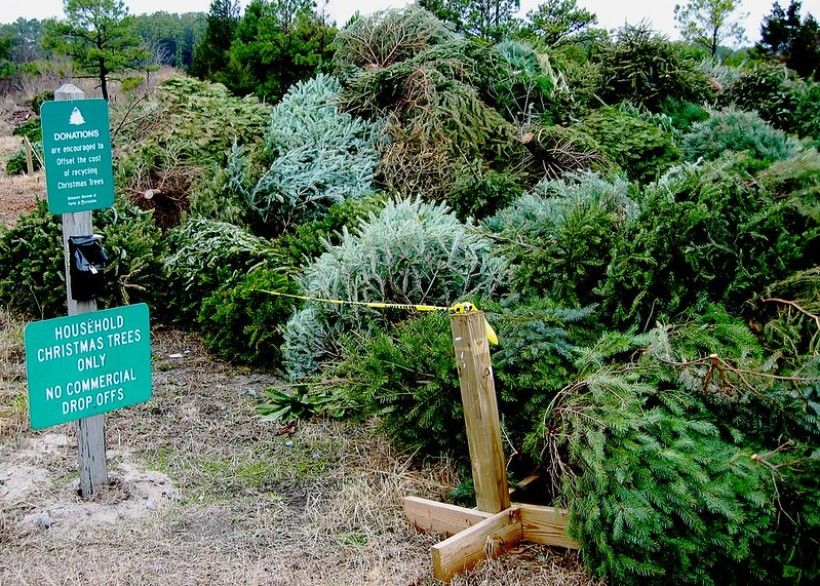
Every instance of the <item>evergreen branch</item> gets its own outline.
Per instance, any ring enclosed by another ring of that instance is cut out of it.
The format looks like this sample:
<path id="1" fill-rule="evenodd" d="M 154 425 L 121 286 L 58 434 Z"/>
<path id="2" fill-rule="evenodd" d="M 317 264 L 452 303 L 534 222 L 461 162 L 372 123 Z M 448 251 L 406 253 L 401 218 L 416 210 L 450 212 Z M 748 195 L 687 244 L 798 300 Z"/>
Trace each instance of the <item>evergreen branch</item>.
<path id="1" fill-rule="evenodd" d="M 714 365 L 718 363 L 739 376 L 746 382 L 742 375 L 760 376 L 775 380 L 799 383 L 807 383 L 820 381 L 820 377 L 805 377 L 776 375 L 763 372 L 739 368 L 731 364 L 716 354 L 711 354 L 710 356 L 690 361 L 675 361 L 667 359 L 659 359 L 664 363 L 674 366 L 682 367 L 698 365 L 710 364 Z M 751 387 L 747 382 L 746 384 Z"/>
<path id="2" fill-rule="evenodd" d="M 771 302 L 783 304 L 792 307 L 798 311 L 813 319 L 817 326 L 818 330 L 820 330 L 820 315 L 814 314 L 800 306 L 799 304 L 794 301 L 787 300 L 773 297 L 774 298 L 765 298 L 761 300 L 764 302 Z"/>

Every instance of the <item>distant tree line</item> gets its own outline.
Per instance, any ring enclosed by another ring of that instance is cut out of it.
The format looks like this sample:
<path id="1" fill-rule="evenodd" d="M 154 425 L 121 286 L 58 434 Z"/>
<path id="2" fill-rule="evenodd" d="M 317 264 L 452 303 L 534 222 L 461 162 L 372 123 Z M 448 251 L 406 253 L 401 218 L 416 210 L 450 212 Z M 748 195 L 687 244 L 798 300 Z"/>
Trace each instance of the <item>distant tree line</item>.
<path id="1" fill-rule="evenodd" d="M 131 16 L 120 0 L 64 0 L 65 20 L 22 19 L 0 26 L 0 80 L 11 80 L 19 72 L 37 73 L 39 64 L 57 54 L 69 55 L 80 72 L 92 74 L 101 80 L 101 87 L 112 72 L 131 69 L 148 71 L 161 65 L 178 66 L 198 78 L 222 83 L 237 95 L 253 94 L 272 103 L 278 101 L 292 84 L 328 69 L 334 52 L 335 24 L 329 22 L 315 0 L 252 0 L 242 14 L 238 0 L 212 0 L 209 13 L 172 14 L 162 11 L 147 15 Z M 419 4 L 447 22 L 458 32 L 494 43 L 503 38 L 524 38 L 550 51 L 570 45 L 592 46 L 607 39 L 607 31 L 596 27 L 597 16 L 578 5 L 577 0 L 546 0 L 523 18 L 519 18 L 520 0 L 419 0 Z M 804 77 L 816 77 L 820 64 L 820 26 L 812 14 L 801 16 L 801 0 L 791 0 L 785 10 L 777 0 L 761 24 L 761 41 L 744 56 L 755 60 L 775 59 Z M 741 3 L 736 0 L 691 0 L 675 7 L 676 20 L 684 41 L 707 57 L 720 57 L 728 52 L 721 43 L 746 40 L 737 14 Z"/>
<path id="2" fill-rule="evenodd" d="M 158 65 L 168 65 L 184 69 L 191 65 L 195 46 L 200 42 L 206 26 L 207 15 L 200 12 L 177 14 L 157 12 L 152 14 L 128 16 L 123 30 L 136 37 L 141 47 L 150 53 L 149 60 Z M 43 20 L 19 18 L 14 23 L 0 24 L 0 77 L 10 75 L 25 65 L 49 58 L 61 52 L 57 48 L 44 43 L 45 35 L 51 20 Z M 111 14 L 116 4 L 105 0 L 90 0 L 78 2 L 65 2 L 66 19 L 70 19 L 69 12 L 74 13 L 77 6 L 92 9 L 95 14 Z M 121 20 L 127 14 L 123 12 L 117 17 Z"/>
<path id="3" fill-rule="evenodd" d="M 134 16 L 133 21 L 135 31 L 146 47 L 152 53 L 155 63 L 162 65 L 168 65 L 180 68 L 187 68 L 192 64 L 195 46 L 200 43 L 206 28 L 207 14 L 200 12 L 173 14 L 162 11 L 151 14 Z"/>

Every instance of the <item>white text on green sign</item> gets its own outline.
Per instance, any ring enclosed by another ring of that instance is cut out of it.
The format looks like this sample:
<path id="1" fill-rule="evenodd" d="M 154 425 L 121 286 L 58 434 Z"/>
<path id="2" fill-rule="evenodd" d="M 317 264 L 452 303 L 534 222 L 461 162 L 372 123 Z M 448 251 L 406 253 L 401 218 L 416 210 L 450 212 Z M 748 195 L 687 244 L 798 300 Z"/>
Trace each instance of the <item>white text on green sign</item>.
<path id="1" fill-rule="evenodd" d="M 70 213 L 111 207 L 114 200 L 114 190 L 108 105 L 103 99 L 44 102 L 41 109 L 44 160 L 49 210 L 54 213 Z"/>
<path id="2" fill-rule="evenodd" d="M 135 305 L 30 323 L 25 330 L 26 361 L 28 377 L 30 419 L 32 428 L 39 429 L 133 405 L 151 399 L 151 377 L 150 324 L 147 304 Z"/>

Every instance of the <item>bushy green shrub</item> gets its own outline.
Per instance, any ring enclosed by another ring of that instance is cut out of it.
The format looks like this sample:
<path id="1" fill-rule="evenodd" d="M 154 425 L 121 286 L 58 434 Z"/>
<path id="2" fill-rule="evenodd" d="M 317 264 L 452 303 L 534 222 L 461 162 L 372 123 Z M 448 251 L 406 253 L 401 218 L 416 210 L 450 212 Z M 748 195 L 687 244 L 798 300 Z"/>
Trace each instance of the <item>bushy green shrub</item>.
<path id="1" fill-rule="evenodd" d="M 21 148 L 13 155 L 9 159 L 6 164 L 5 171 L 6 175 L 22 175 L 28 172 L 27 152 L 25 148 Z M 32 164 L 33 170 L 36 171 L 41 169 L 40 161 L 43 156 L 42 147 L 42 143 L 38 141 L 33 143 Z"/>
<path id="2" fill-rule="evenodd" d="M 672 319 L 681 310 L 711 301 L 722 301 L 736 312 L 744 302 L 767 284 L 810 266 L 818 235 L 817 218 L 798 196 L 779 199 L 761 189 L 750 171 L 756 165 L 742 156 L 737 155 L 708 163 L 679 167 L 658 183 L 647 188 L 641 200 L 641 216 L 631 225 L 613 254 L 605 284 L 600 291 L 605 314 L 613 317 L 615 323 L 649 327 L 660 316 Z"/>
<path id="3" fill-rule="evenodd" d="M 364 71 L 347 81 L 343 100 L 347 109 L 356 114 L 368 117 L 382 117 L 389 121 L 387 132 L 392 140 L 383 153 L 378 180 L 390 191 L 405 197 L 422 197 L 427 200 L 442 201 L 467 166 L 483 166 L 498 171 L 505 171 L 527 156 L 514 126 L 484 100 L 491 100 L 486 88 L 492 83 L 487 73 L 489 63 L 500 58 L 487 55 L 492 50 L 473 41 L 459 40 L 435 46 L 411 58 L 387 67 Z"/>
<path id="4" fill-rule="evenodd" d="M 228 281 L 203 300 L 197 321 L 202 331 L 205 344 L 209 350 L 232 362 L 255 364 L 272 369 L 279 365 L 282 336 L 281 331 L 291 314 L 295 304 L 293 299 L 271 295 L 265 291 L 274 291 L 294 294 L 300 291 L 292 280 L 277 270 L 259 267 L 233 281 Z"/>
<path id="5" fill-rule="evenodd" d="M 366 69 L 382 68 L 407 59 L 433 46 L 453 39 L 455 35 L 445 24 L 428 11 L 414 4 L 404 8 L 379 11 L 367 16 L 360 16 L 339 32 L 335 40 L 337 48 L 334 58 L 336 65 L 343 70 L 352 67 Z"/>
<path id="6" fill-rule="evenodd" d="M 722 92 L 719 99 L 720 103 L 734 105 L 739 108 L 757 111 L 764 119 L 781 128 L 788 127 L 792 115 L 793 105 L 793 98 L 789 86 L 790 77 L 789 70 L 779 65 L 760 65 L 752 69 L 744 72 Z"/>
<path id="7" fill-rule="evenodd" d="M 778 282 L 769 284 L 761 295 L 758 302 L 759 318 L 762 323 L 762 332 L 763 338 L 772 352 L 778 352 L 798 369 L 802 364 L 804 356 L 820 356 L 820 327 L 813 316 L 820 315 L 820 267 L 813 268 L 797 272 Z M 815 416 L 820 418 L 820 403 L 818 403 Z M 805 413 L 816 411 L 805 406 Z"/>
<path id="8" fill-rule="evenodd" d="M 261 139 L 269 116 L 270 108 L 253 97 L 235 98 L 223 85 L 204 82 L 185 77 L 176 77 L 162 82 L 151 99 L 132 109 L 115 107 L 112 116 L 115 124 L 121 124 L 117 133 L 120 158 L 140 157 L 143 149 L 158 145 L 164 149 L 177 142 L 186 162 L 200 165 L 223 164 L 234 142 L 244 145 L 255 144 Z"/>
<path id="9" fill-rule="evenodd" d="M 743 73 L 721 93 L 718 100 L 720 104 L 758 113 L 762 118 L 777 128 L 805 136 L 817 136 L 818 123 L 816 119 L 820 106 L 817 102 L 818 91 L 816 83 L 802 81 L 787 69 L 779 65 L 760 65 Z"/>
<path id="10" fill-rule="evenodd" d="M 661 373 L 683 391 L 699 398 L 708 409 L 714 422 L 725 436 L 737 436 L 737 431 L 742 432 L 745 445 L 775 448 L 786 442 L 809 444 L 820 439 L 820 405 L 818 401 L 817 376 L 820 372 L 820 362 L 809 347 L 810 335 L 804 339 L 806 352 L 789 354 L 790 342 L 782 343 L 771 356 L 763 345 L 773 331 L 764 326 L 762 336 L 759 327 L 754 321 L 730 315 L 723 306 L 709 303 L 702 308 L 683 314 L 674 325 L 655 327 L 652 341 L 643 357 L 645 370 Z M 813 309 L 818 299 L 816 291 L 817 271 L 802 271 L 767 290 L 790 295 L 796 292 L 796 299 Z M 778 314 L 778 306 L 770 306 L 773 316 Z M 674 371 L 668 372 L 670 366 L 674 366 Z"/>
<path id="11" fill-rule="evenodd" d="M 817 452 L 817 439 L 810 443 L 792 445 L 785 453 L 775 448 L 759 457 L 780 474 L 776 501 L 783 512 L 777 531 L 768 535 L 767 547 L 760 549 L 761 565 L 765 565 L 769 571 L 769 582 L 778 584 L 815 583 L 820 579 L 820 562 L 815 554 L 817 542 L 820 538 L 820 517 L 816 504 L 820 499 L 820 456 Z M 820 397 L 820 390 L 815 384 L 813 397 L 815 401 Z"/>
<path id="12" fill-rule="evenodd" d="M 708 78 L 711 84 L 716 91 L 720 91 L 734 83 L 745 71 L 736 64 L 728 63 L 735 60 L 730 57 L 722 59 L 714 58 L 703 58 L 699 64 L 699 68 Z"/>
<path id="13" fill-rule="evenodd" d="M 42 129 L 40 119 L 38 115 L 33 115 L 20 125 L 14 128 L 12 134 L 16 136 L 21 136 L 26 138 L 33 143 L 42 141 Z"/>
<path id="14" fill-rule="evenodd" d="M 291 88 L 280 103 L 273 108 L 270 125 L 265 136 L 261 176 L 257 177 L 242 149 L 234 149 L 229 167 L 228 185 L 234 191 L 240 193 L 266 230 L 276 234 L 298 223 L 317 219 L 333 204 L 349 199 L 357 199 L 373 191 L 373 176 L 379 157 L 377 144 L 380 139 L 381 125 L 360 119 L 339 110 L 337 103 L 341 88 L 335 77 L 320 75 L 309 81 L 300 83 Z"/>
<path id="15" fill-rule="evenodd" d="M 521 40 L 505 40 L 494 46 L 492 51 L 487 53 L 485 60 L 487 65 L 482 69 L 482 75 L 486 80 L 481 85 L 485 86 L 489 102 L 509 120 L 517 125 L 524 125 L 536 120 L 551 122 L 563 121 L 568 119 L 563 106 L 572 99 L 569 87 L 552 66 L 547 53 L 540 53 L 528 43 Z"/>
<path id="16" fill-rule="evenodd" d="M 503 415 L 505 429 L 521 463 L 527 463 L 526 473 L 537 467 L 549 467 L 552 462 L 533 452 L 527 453 L 525 446 L 530 444 L 546 409 L 554 398 L 557 391 L 573 381 L 576 373 L 574 361 L 581 349 L 594 342 L 600 332 L 599 319 L 595 306 L 579 308 L 561 306 L 556 302 L 547 298 L 528 298 L 514 294 L 495 304 L 482 301 L 480 306 L 487 310 L 489 319 L 497 332 L 499 345 L 493 349 L 492 359 L 500 408 Z"/>
<path id="17" fill-rule="evenodd" d="M 694 124 L 706 120 L 710 114 L 704 107 L 696 103 L 690 101 L 682 100 L 672 97 L 664 100 L 660 105 L 660 111 L 669 117 L 672 125 L 678 131 L 687 131 Z"/>
<path id="18" fill-rule="evenodd" d="M 247 169 L 245 169 L 247 148 L 235 142 L 231 148 L 225 168 L 218 169 L 208 174 L 204 180 L 193 186 L 190 195 L 189 216 L 224 222 L 247 228 L 253 223 L 253 214 L 248 208 L 244 195 L 249 181 Z"/>
<path id="19" fill-rule="evenodd" d="M 335 246 L 341 241 L 343 228 L 352 233 L 372 214 L 379 212 L 386 204 L 387 198 L 384 194 L 378 193 L 358 199 L 348 200 L 332 205 L 322 219 L 299 224 L 291 231 L 272 241 L 275 261 L 278 265 L 296 271 L 327 250 L 328 246 Z"/>
<path id="20" fill-rule="evenodd" d="M 654 32 L 644 24 L 636 25 L 626 25 L 617 31 L 615 42 L 605 46 L 598 59 L 603 77 L 599 93 L 600 97 L 611 104 L 627 101 L 655 110 L 668 97 L 693 101 L 704 99 L 709 93 L 708 80 L 695 64 L 684 59 L 679 49 L 666 38 Z"/>
<path id="21" fill-rule="evenodd" d="M 564 179 L 540 182 L 532 192 L 518 199 L 495 216 L 487 220 L 485 226 L 502 237 L 498 252 L 504 255 L 513 267 L 512 288 L 522 294 L 541 295 L 547 294 L 566 303 L 588 304 L 597 300 L 594 290 L 605 275 L 615 243 L 621 238 L 625 224 L 638 215 L 638 205 L 633 201 L 634 189 L 626 180 L 618 178 L 608 181 L 593 173 L 568 174 Z"/>
<path id="22" fill-rule="evenodd" d="M 155 211 L 155 221 L 165 229 L 176 227 L 194 199 L 199 212 L 214 219 L 241 219 L 236 212 L 236 198 L 224 189 L 222 174 L 216 170 L 224 166 L 233 145 L 251 148 L 260 143 L 271 109 L 253 97 L 239 98 L 233 97 L 224 86 L 187 78 L 172 78 L 161 83 L 148 99 L 123 105 L 112 105 L 112 125 L 117 147 L 116 180 L 135 205 Z"/>
<path id="23" fill-rule="evenodd" d="M 326 342 L 331 334 L 331 328 L 324 313 L 319 306 L 314 304 L 299 310 L 290 317 L 283 332 L 283 344 L 281 348 L 284 369 L 291 380 L 300 379 L 316 372 L 323 361 L 339 357 L 339 350 Z"/>
<path id="24" fill-rule="evenodd" d="M 462 461 L 466 459 L 467 447 L 459 383 L 449 319 L 447 312 L 435 312 L 401 322 L 390 332 L 376 330 L 358 343 L 349 340 L 342 363 L 333 369 L 334 373 L 346 379 L 344 393 L 350 401 L 366 414 L 377 414 L 385 431 L 393 440 L 422 457 L 450 455 Z"/>
<path id="25" fill-rule="evenodd" d="M 0 300 L 9 306 L 17 308 L 29 315 L 46 318 L 65 314 L 64 261 L 60 218 L 49 212 L 45 201 L 41 199 L 32 212 L 22 215 L 12 228 L 0 230 Z M 119 203 L 115 208 L 96 213 L 94 231 L 103 236 L 102 244 L 109 258 L 109 264 L 105 272 L 107 285 L 106 293 L 97 300 L 100 307 L 110 307 L 143 301 L 152 302 L 157 292 L 159 268 L 162 256 L 161 234 L 154 226 L 151 215 Z"/>
<path id="26" fill-rule="evenodd" d="M 15 225 L 8 229 L 0 227 L 0 300 L 7 306 L 17 308 L 27 314 L 45 318 L 64 314 L 66 299 L 64 275 L 64 259 L 59 216 L 49 213 L 45 200 L 39 200 L 34 210 L 19 217 Z"/>
<path id="27" fill-rule="evenodd" d="M 580 123 L 578 129 L 592 137 L 600 146 L 607 158 L 616 163 L 630 179 L 643 183 L 653 180 L 663 173 L 681 157 L 671 132 L 662 129 L 624 108 L 605 107 L 593 112 Z"/>
<path id="28" fill-rule="evenodd" d="M 473 171 L 468 169 L 456 180 L 451 192 L 447 194 L 446 200 L 460 219 L 485 217 L 504 207 L 512 201 L 523 194 L 523 190 L 516 178 L 506 173 L 491 171 L 482 172 L 481 170 Z"/>
<path id="29" fill-rule="evenodd" d="M 797 93 L 794 115 L 794 124 L 791 130 L 800 136 L 810 138 L 815 148 L 820 148 L 820 81 L 806 82 L 802 90 Z"/>
<path id="30" fill-rule="evenodd" d="M 310 296 L 357 301 L 385 301 L 398 303 L 447 305 L 474 295 L 492 295 L 505 281 L 507 272 L 504 260 L 491 256 L 492 242 L 474 233 L 442 204 L 430 204 L 417 201 L 390 201 L 380 213 L 374 214 L 354 232 L 343 230 L 341 242 L 305 267 L 301 280 L 304 291 Z M 336 331 L 359 328 L 372 316 L 381 319 L 381 314 L 349 307 L 319 306 L 315 317 L 332 315 Z M 310 354 L 296 349 L 305 345 L 322 346 L 308 339 L 289 322 L 285 335 L 286 345 L 285 358 L 290 372 L 304 372 L 308 368 L 299 366 L 297 357 Z"/>
<path id="31" fill-rule="evenodd" d="M 551 393 L 553 398 L 528 441 L 527 449 L 536 458 L 544 456 L 554 484 L 560 485 L 570 511 L 570 532 L 582 541 L 588 568 L 616 583 L 637 584 L 699 583 L 708 584 L 763 582 L 772 569 L 761 563 L 761 555 L 778 539 L 775 496 L 769 469 L 753 456 L 755 447 L 749 445 L 732 420 L 713 413 L 706 405 L 729 401 L 738 406 L 756 391 L 743 388 L 745 378 L 765 367 L 758 343 L 742 321 L 727 316 L 721 308 L 709 308 L 704 317 L 682 326 L 659 326 L 642 337 L 611 331 L 573 353 L 574 381 Z M 732 372 L 720 365 L 737 365 L 741 372 Z M 720 356 L 719 370 L 712 366 L 714 356 Z"/>
<path id="32" fill-rule="evenodd" d="M 601 100 L 598 94 L 603 82 L 605 72 L 602 69 L 600 63 L 591 59 L 601 51 L 603 37 L 586 47 L 576 45 L 564 47 L 560 49 L 550 51 L 549 56 L 554 67 L 570 91 L 562 95 L 563 118 L 559 122 L 564 125 L 569 125 L 572 121 L 584 116 L 588 111 L 601 106 Z"/>
<path id="33" fill-rule="evenodd" d="M 162 278 L 162 262 L 168 252 L 161 232 L 155 225 L 152 213 L 143 211 L 122 201 L 113 207 L 95 213 L 95 231 L 103 236 L 102 244 L 109 258 L 109 262 L 105 272 L 108 283 L 108 294 L 100 300 L 101 306 L 108 307 L 141 302 L 149 303 L 156 311 L 158 298 L 161 296 L 164 286 Z"/>
<path id="34" fill-rule="evenodd" d="M 34 112 L 39 113 L 41 109 L 42 105 L 45 101 L 54 100 L 54 91 L 50 90 L 44 90 L 39 92 L 32 96 L 28 103 L 30 107 Z"/>
<path id="35" fill-rule="evenodd" d="M 772 198 L 779 200 L 791 200 L 801 207 L 806 215 L 812 217 L 815 222 L 820 222 L 820 153 L 814 148 L 803 150 L 791 158 L 777 161 L 758 174 L 758 180 Z"/>
<path id="36" fill-rule="evenodd" d="M 388 300 L 400 303 L 431 304 L 451 303 L 470 295 L 490 295 L 501 286 L 506 276 L 505 262 L 491 257 L 492 243 L 471 231 L 469 226 L 460 222 L 445 204 L 430 204 L 415 200 L 391 200 L 379 214 L 372 214 L 353 234 L 345 231 L 339 244 L 305 267 L 302 279 L 305 289 L 310 295 L 351 300 Z"/>
<path id="37" fill-rule="evenodd" d="M 189 218 L 185 223 L 167 233 L 169 255 L 164 259 L 163 268 L 167 297 L 165 308 L 170 319 L 190 323 L 196 319 L 201 302 L 215 291 L 220 285 L 226 286 L 256 266 L 271 258 L 272 251 L 268 242 L 250 234 L 241 228 L 227 223 L 199 218 Z"/>
<path id="38" fill-rule="evenodd" d="M 772 523 L 775 514 L 768 495 L 768 471 L 751 460 L 751 453 L 723 440 L 717 428 L 697 415 L 697 405 L 687 394 L 668 389 L 659 389 L 638 379 L 618 376 L 606 369 L 590 373 L 566 391 L 552 411 L 558 413 L 558 437 L 568 448 L 568 464 L 578 470 L 564 475 L 570 514 L 570 533 L 583 542 L 587 568 L 620 584 L 701 583 L 705 584 L 746 583 L 755 576 L 754 548 L 762 539 L 760 532 Z"/>
<path id="39" fill-rule="evenodd" d="M 687 159 L 693 161 L 701 157 L 710 160 L 716 159 L 728 151 L 746 152 L 752 157 L 765 163 L 792 157 L 799 149 L 799 143 L 781 131 L 772 127 L 754 113 L 731 109 L 712 112 L 709 118 L 692 126 L 682 139 L 682 147 Z"/>
<path id="40" fill-rule="evenodd" d="M 463 463 L 469 461 L 459 384 L 449 317 L 446 312 L 435 312 L 408 319 L 387 330 L 378 330 L 366 337 L 345 340 L 342 360 L 323 373 L 345 382 L 340 383 L 341 394 L 364 415 L 377 414 L 390 438 L 424 457 L 450 456 Z M 568 382 L 580 324 L 587 325 L 593 310 L 566 310 L 544 301 L 523 302 L 519 297 L 502 303 L 481 302 L 498 332 L 500 344 L 494 351 L 493 359 L 500 410 L 507 438 L 520 450 L 526 434 L 554 396 L 544 389 L 558 389 Z"/>

